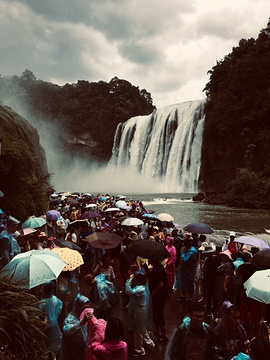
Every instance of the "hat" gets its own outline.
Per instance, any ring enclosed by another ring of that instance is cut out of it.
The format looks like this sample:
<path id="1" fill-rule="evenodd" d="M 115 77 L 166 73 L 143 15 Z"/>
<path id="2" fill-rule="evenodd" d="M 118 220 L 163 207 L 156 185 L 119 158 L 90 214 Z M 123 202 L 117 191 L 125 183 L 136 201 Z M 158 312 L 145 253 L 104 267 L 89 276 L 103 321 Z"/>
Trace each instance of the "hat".
<path id="1" fill-rule="evenodd" d="M 204 251 L 206 246 L 208 246 L 210 245 L 206 242 L 202 242 L 200 247 L 197 249 L 200 251 Z"/>
<path id="2" fill-rule="evenodd" d="M 137 240 L 138 235 L 137 234 L 135 231 L 131 231 L 130 235 L 129 236 L 130 239 L 133 240 Z"/>
<path id="3" fill-rule="evenodd" d="M 221 252 L 220 251 L 219 255 L 224 255 L 229 256 L 227 257 L 231 260 L 233 260 L 231 254 L 232 253 L 228 250 L 226 250 Z"/>
<path id="4" fill-rule="evenodd" d="M 155 240 L 154 236 L 150 236 L 149 239 L 151 241 L 155 241 Z"/>
<path id="5" fill-rule="evenodd" d="M 206 247 L 205 245 L 204 251 L 203 249 L 202 254 L 206 254 L 213 253 L 216 251 L 211 245 L 207 245 Z"/>
<path id="6" fill-rule="evenodd" d="M 131 265 L 128 271 L 129 276 L 130 275 L 134 274 L 138 269 L 139 271 L 139 267 L 136 265 Z"/>
<path id="7" fill-rule="evenodd" d="M 237 234 L 233 231 L 230 232 L 230 237 L 235 237 L 236 235 Z"/>

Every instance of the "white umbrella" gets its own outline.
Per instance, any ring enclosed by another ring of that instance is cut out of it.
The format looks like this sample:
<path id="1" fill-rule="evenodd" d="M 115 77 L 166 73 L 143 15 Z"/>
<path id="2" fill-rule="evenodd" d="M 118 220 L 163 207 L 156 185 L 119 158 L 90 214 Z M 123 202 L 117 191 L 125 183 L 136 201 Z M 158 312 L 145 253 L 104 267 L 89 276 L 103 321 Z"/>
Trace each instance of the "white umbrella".
<path id="1" fill-rule="evenodd" d="M 97 207 L 97 204 L 88 204 L 84 207 L 87 208 L 92 208 Z"/>
<path id="2" fill-rule="evenodd" d="M 103 212 L 120 212 L 120 208 L 108 208 Z"/>
<path id="3" fill-rule="evenodd" d="M 266 304 L 270 304 L 270 269 L 266 269 L 268 270 L 259 270 L 254 273 L 243 285 L 247 296 L 258 301 Z"/>
<path id="4" fill-rule="evenodd" d="M 120 223 L 124 226 L 138 226 L 143 224 L 143 221 L 137 218 L 131 217 L 125 219 Z"/>
<path id="5" fill-rule="evenodd" d="M 172 217 L 173 216 L 167 213 L 161 213 L 157 215 L 158 219 L 162 221 L 171 222 L 169 221 L 174 221 L 174 218 Z"/>
<path id="6" fill-rule="evenodd" d="M 66 264 L 58 255 L 48 250 L 33 250 L 16 255 L 1 271 L 5 278 L 12 283 L 16 284 L 20 287 L 30 289 L 46 282 L 57 278 L 64 268 Z"/>
<path id="7" fill-rule="evenodd" d="M 115 205 L 116 207 L 120 208 L 124 208 L 128 205 L 127 204 L 125 201 L 121 200 L 120 200 L 116 202 Z"/>

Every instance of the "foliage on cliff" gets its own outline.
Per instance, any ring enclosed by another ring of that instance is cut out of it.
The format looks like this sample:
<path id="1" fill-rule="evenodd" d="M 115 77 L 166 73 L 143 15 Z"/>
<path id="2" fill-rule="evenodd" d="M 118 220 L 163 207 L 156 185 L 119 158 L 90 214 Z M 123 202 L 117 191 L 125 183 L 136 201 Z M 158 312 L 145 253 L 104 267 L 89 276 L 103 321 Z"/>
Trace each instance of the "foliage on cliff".
<path id="1" fill-rule="evenodd" d="M 6 213 L 11 215 L 22 221 L 31 215 L 39 215 L 46 211 L 48 204 L 48 196 L 49 187 L 48 183 L 49 179 L 44 152 L 39 143 L 39 137 L 36 130 L 24 119 L 9 108 L 0 104 L 0 135 L 2 142 L 2 150 L 0 156 L 0 190 L 4 193 L 4 197 L 0 199 L 0 206 Z"/>
<path id="2" fill-rule="evenodd" d="M 59 86 L 51 83 L 36 79 L 35 75 L 29 70 L 25 70 L 21 76 L 4 77 L 0 77 L 0 82 L 1 96 L 14 96 L 15 94 L 20 97 L 21 102 L 28 106 L 28 112 L 34 116 L 38 121 L 50 121 L 59 126 L 61 136 L 59 139 L 59 146 L 63 148 L 67 151 L 80 152 L 80 148 L 75 149 L 72 140 L 87 135 L 89 141 L 92 141 L 92 146 L 84 146 L 80 156 L 84 153 L 88 156 L 93 156 L 99 160 L 106 160 L 110 157 L 112 148 L 115 130 L 118 124 L 127 120 L 131 117 L 139 115 L 149 115 L 154 109 L 151 96 L 145 89 L 141 90 L 127 81 L 114 77 L 109 83 L 102 81 L 96 83 L 80 80 L 75 84 L 67 84 L 63 86 Z M 72 141 L 66 141 L 67 138 Z"/>
<path id="3" fill-rule="evenodd" d="M 209 71 L 210 79 L 204 90 L 207 96 L 207 101 L 205 107 L 205 122 L 202 158 L 201 189 L 206 190 L 225 190 L 226 185 L 235 179 L 237 169 L 242 168 L 255 174 L 259 178 L 270 169 L 270 53 L 270 20 L 267 27 L 261 31 L 256 40 L 252 38 L 247 40 L 242 39 L 236 47 Z M 233 185 L 229 184 L 228 192 L 232 192 Z"/>

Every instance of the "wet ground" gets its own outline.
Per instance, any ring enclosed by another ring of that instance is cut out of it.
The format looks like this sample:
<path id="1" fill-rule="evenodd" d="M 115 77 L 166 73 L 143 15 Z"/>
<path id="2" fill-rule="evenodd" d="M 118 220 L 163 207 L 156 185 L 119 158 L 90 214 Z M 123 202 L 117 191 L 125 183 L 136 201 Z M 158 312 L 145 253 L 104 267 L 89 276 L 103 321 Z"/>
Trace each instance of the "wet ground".
<path id="1" fill-rule="evenodd" d="M 180 302 L 176 300 L 179 295 L 176 291 L 172 291 L 166 299 L 165 308 L 165 317 L 167 334 L 169 338 L 170 338 L 174 331 L 181 323 L 183 318 L 187 313 L 187 306 L 184 301 Z M 146 350 L 146 355 L 144 356 L 132 357 L 133 349 L 133 332 L 126 332 L 127 324 L 127 309 L 124 308 L 124 314 L 125 318 L 124 322 L 125 332 L 122 340 L 127 341 L 129 353 L 129 360 L 137 358 L 139 359 L 152 360 L 164 360 L 165 354 L 167 344 L 166 342 L 156 343 L 155 349 L 150 352 Z M 194 300 L 201 298 L 201 288 L 199 283 L 196 283 L 195 287 Z M 81 292 L 82 294 L 88 296 L 89 288 L 82 283 Z M 211 325 L 213 325 L 213 318 L 205 316 L 205 321 Z M 118 283 L 118 288 L 120 288 Z"/>

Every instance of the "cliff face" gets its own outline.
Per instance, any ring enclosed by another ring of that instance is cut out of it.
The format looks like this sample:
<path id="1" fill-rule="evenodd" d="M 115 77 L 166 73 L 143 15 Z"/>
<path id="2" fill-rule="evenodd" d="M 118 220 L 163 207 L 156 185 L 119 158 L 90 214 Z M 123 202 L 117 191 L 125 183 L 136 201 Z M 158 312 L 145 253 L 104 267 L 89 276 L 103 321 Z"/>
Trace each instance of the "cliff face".
<path id="1" fill-rule="evenodd" d="M 23 220 L 30 215 L 39 215 L 46 210 L 47 204 L 47 192 L 49 188 L 48 182 L 49 178 L 44 150 L 39 143 L 39 137 L 36 129 L 32 127 L 29 123 L 10 108 L 0 103 L 0 136 L 2 140 L 2 149 L 0 157 L 0 189 L 6 195 L 1 200 L 0 206 L 5 212 Z"/>

